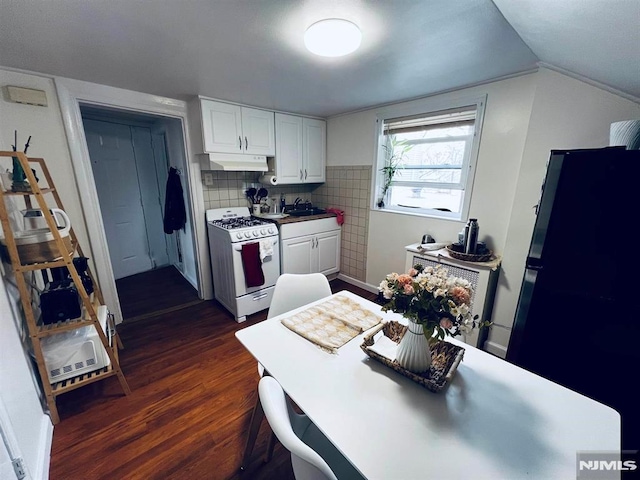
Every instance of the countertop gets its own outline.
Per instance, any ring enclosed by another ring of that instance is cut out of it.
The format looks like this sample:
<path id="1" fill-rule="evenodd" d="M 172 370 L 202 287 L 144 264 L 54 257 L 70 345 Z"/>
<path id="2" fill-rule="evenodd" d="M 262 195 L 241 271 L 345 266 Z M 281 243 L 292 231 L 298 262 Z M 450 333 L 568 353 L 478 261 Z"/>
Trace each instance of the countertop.
<path id="1" fill-rule="evenodd" d="M 289 216 L 282 218 L 277 219 L 273 219 L 258 217 L 264 220 L 268 220 L 279 225 L 301 222 L 322 219 L 326 218 L 337 217 L 336 213 L 323 213 L 321 214 L 313 215 L 297 217 L 298 216 Z"/>

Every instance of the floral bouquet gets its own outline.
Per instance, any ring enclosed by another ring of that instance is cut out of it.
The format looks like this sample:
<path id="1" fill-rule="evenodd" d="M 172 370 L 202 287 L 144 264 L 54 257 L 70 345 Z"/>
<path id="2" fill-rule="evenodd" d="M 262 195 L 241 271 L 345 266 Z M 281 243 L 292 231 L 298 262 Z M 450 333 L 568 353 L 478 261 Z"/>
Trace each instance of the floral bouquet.
<path id="1" fill-rule="evenodd" d="M 422 325 L 425 336 L 430 340 L 443 339 L 447 335 L 456 336 L 462 333 L 468 333 L 477 326 L 478 315 L 472 316 L 471 311 L 471 299 L 473 288 L 470 282 L 462 278 L 449 276 L 447 269 L 440 265 L 436 267 L 427 267 L 417 264 L 405 274 L 390 273 L 380 284 L 379 290 L 388 302 L 382 308 L 383 312 L 389 310 L 401 314 L 409 320 Z M 488 321 L 479 326 L 489 325 Z"/>

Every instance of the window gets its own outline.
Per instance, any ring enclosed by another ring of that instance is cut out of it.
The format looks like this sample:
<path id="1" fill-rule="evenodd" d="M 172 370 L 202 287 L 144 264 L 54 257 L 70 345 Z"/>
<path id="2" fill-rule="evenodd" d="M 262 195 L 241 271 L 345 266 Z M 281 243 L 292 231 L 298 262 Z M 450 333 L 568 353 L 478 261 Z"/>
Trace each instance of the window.
<path id="1" fill-rule="evenodd" d="M 391 110 L 380 116 L 376 207 L 389 211 L 418 214 L 459 220 L 467 216 L 479 142 L 479 135 L 484 104 L 484 98 L 472 102 L 451 108 L 398 116 Z"/>

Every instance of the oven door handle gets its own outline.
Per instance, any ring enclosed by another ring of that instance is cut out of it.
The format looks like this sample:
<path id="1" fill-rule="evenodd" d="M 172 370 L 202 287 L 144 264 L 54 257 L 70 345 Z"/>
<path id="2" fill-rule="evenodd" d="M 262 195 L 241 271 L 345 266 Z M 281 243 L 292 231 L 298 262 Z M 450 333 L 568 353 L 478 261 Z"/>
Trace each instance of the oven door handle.
<path id="1" fill-rule="evenodd" d="M 234 244 L 232 248 L 236 251 L 242 251 L 242 244 Z M 273 242 L 273 246 L 276 246 L 278 243 L 278 239 L 274 239 Z M 248 242 L 243 242 L 246 243 Z"/>

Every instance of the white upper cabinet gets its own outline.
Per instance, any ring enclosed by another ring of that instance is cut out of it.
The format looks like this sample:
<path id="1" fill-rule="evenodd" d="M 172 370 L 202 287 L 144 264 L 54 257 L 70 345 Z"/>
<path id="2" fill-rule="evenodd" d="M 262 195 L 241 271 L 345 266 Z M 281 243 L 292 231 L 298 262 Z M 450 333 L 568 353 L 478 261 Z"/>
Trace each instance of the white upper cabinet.
<path id="1" fill-rule="evenodd" d="M 241 107 L 242 124 L 243 134 L 242 136 L 245 150 L 244 153 L 257 155 L 274 156 L 275 150 L 274 112 L 264 110 Z"/>
<path id="2" fill-rule="evenodd" d="M 326 153 L 326 121 L 291 115 L 275 113 L 276 131 L 276 142 L 275 173 L 279 184 L 321 183 L 325 181 Z"/>
<path id="3" fill-rule="evenodd" d="M 201 105 L 204 149 L 205 153 L 236 153 L 271 156 L 275 156 L 275 140 L 274 113 L 269 111 L 244 107 L 237 105 L 202 99 Z"/>
<path id="4" fill-rule="evenodd" d="M 302 117 L 277 113 L 275 114 L 276 130 L 276 142 L 275 173 L 279 184 L 289 184 L 302 183 L 303 173 L 303 134 Z"/>
<path id="5" fill-rule="evenodd" d="M 304 182 L 317 183 L 325 181 L 326 156 L 326 122 L 322 120 L 303 118 L 303 154 Z"/>

